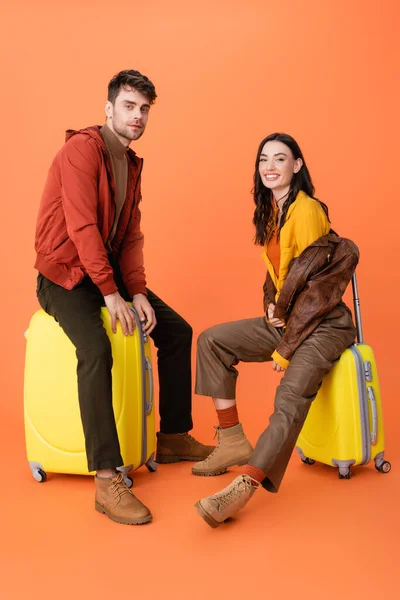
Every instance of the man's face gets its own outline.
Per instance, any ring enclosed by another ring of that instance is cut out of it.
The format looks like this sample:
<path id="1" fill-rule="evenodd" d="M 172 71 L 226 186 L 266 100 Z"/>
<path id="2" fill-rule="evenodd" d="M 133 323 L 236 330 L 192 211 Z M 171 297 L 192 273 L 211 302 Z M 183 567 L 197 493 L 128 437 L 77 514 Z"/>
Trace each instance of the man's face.
<path id="1" fill-rule="evenodd" d="M 123 144 L 127 146 L 133 141 L 139 139 L 144 133 L 149 114 L 150 106 L 148 98 L 139 92 L 132 88 L 121 88 L 121 89 L 113 104 L 107 100 L 106 107 L 106 114 L 108 118 L 108 124 Z"/>

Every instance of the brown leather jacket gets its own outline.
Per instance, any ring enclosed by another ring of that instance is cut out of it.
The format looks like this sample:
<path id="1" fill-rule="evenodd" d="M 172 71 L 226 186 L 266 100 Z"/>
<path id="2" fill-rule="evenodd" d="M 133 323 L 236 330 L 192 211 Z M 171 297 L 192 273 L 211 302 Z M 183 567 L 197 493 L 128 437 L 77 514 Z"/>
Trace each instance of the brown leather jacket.
<path id="1" fill-rule="evenodd" d="M 350 240 L 338 236 L 331 231 L 329 234 L 320 238 L 310 245 L 291 263 L 289 272 L 275 306 L 274 316 L 284 321 L 286 325 L 283 336 L 276 350 L 283 358 L 290 361 L 295 351 L 333 309 L 340 304 L 344 309 L 350 312 L 346 305 L 342 301 L 342 297 L 351 279 L 359 260 L 359 251 L 356 245 Z M 268 271 L 264 287 L 264 312 L 271 302 L 275 305 L 276 290 Z"/>

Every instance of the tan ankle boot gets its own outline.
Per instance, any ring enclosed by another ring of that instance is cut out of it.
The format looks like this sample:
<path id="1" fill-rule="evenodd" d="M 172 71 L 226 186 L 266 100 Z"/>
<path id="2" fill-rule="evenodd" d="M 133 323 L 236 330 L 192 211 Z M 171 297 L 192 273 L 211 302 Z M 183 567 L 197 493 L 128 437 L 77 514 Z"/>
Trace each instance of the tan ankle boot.
<path id="1" fill-rule="evenodd" d="M 200 476 L 214 476 L 219 475 L 225 472 L 227 468 L 235 465 L 240 466 L 247 464 L 253 451 L 251 444 L 246 438 L 241 424 L 225 429 L 217 427 L 218 441 L 217 445 L 212 453 L 204 460 L 195 464 L 192 469 L 192 474 Z"/>
<path id="2" fill-rule="evenodd" d="M 127 487 L 122 473 L 119 473 L 111 479 L 95 477 L 96 492 L 95 509 L 99 512 L 106 515 L 112 520 L 118 523 L 130 525 L 137 525 L 146 523 L 152 520 L 152 516 L 148 508 L 134 496 L 132 492 Z"/>
<path id="3" fill-rule="evenodd" d="M 200 516 L 204 519 L 207 524 L 214 528 L 216 528 L 246 505 L 260 484 L 246 475 L 241 475 L 234 480 L 230 485 L 214 495 L 204 498 L 196 503 L 195 507 Z"/>

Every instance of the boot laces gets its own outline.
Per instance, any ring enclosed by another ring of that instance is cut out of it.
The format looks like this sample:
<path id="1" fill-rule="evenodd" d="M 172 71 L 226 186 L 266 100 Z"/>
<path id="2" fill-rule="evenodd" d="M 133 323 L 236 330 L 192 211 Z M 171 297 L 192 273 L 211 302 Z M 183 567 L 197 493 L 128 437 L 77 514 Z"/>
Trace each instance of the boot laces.
<path id="1" fill-rule="evenodd" d="M 220 439 L 219 432 L 221 428 L 220 426 L 214 426 L 215 430 L 215 433 L 213 437 L 213 441 L 218 435 L 218 440 L 216 445 L 214 449 L 202 462 L 205 463 L 209 462 L 210 459 L 214 456 L 220 445 Z"/>
<path id="2" fill-rule="evenodd" d="M 242 493 L 246 490 L 248 484 L 243 480 L 241 480 L 233 487 L 227 492 L 222 494 L 218 497 L 218 501 L 222 508 L 223 508 L 239 497 L 240 497 Z"/>
<path id="3" fill-rule="evenodd" d="M 121 497 L 126 494 L 132 494 L 126 485 L 123 474 L 119 473 L 116 477 L 112 479 L 111 484 L 111 490 L 114 496 L 117 497 Z"/>
<path id="4" fill-rule="evenodd" d="M 219 440 L 219 433 L 221 429 L 222 428 L 218 425 L 216 425 L 215 427 L 214 425 L 215 433 L 213 437 L 213 441 L 217 436 L 218 434 L 218 442 Z"/>
<path id="5" fill-rule="evenodd" d="M 201 446 L 202 444 L 192 436 L 188 433 L 185 434 L 187 438 L 193 445 L 197 446 Z"/>

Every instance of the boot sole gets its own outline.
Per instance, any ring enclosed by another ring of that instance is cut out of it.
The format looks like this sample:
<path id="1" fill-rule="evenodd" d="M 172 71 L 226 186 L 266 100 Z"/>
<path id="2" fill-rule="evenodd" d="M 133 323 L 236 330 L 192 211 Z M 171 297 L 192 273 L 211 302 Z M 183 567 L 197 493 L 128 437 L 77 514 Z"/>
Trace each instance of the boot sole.
<path id="1" fill-rule="evenodd" d="M 181 457 L 175 456 L 156 456 L 155 462 L 159 464 L 166 464 L 177 463 L 181 461 L 200 462 L 198 461 L 203 459 L 201 457 L 185 456 Z M 202 460 L 205 460 L 206 456 L 205 458 Z"/>
<path id="2" fill-rule="evenodd" d="M 224 521 L 220 522 L 219 522 L 214 519 L 206 512 L 202 506 L 200 501 L 198 501 L 195 505 L 195 509 L 197 512 L 201 517 L 210 527 L 215 528 L 219 527 Z"/>
<path id="3" fill-rule="evenodd" d="M 140 525 L 148 523 L 153 519 L 151 514 L 147 516 L 136 519 L 126 519 L 114 516 L 107 511 L 102 505 L 95 501 L 95 510 L 102 514 L 104 514 L 113 521 L 120 524 L 131 525 Z"/>
<path id="4" fill-rule="evenodd" d="M 222 474 L 226 472 L 229 467 L 236 466 L 242 466 L 248 464 L 250 457 L 249 456 L 243 459 L 229 463 L 217 469 L 210 471 L 198 471 L 192 468 L 192 474 L 196 476 L 202 476 L 206 477 L 217 476 Z"/>

